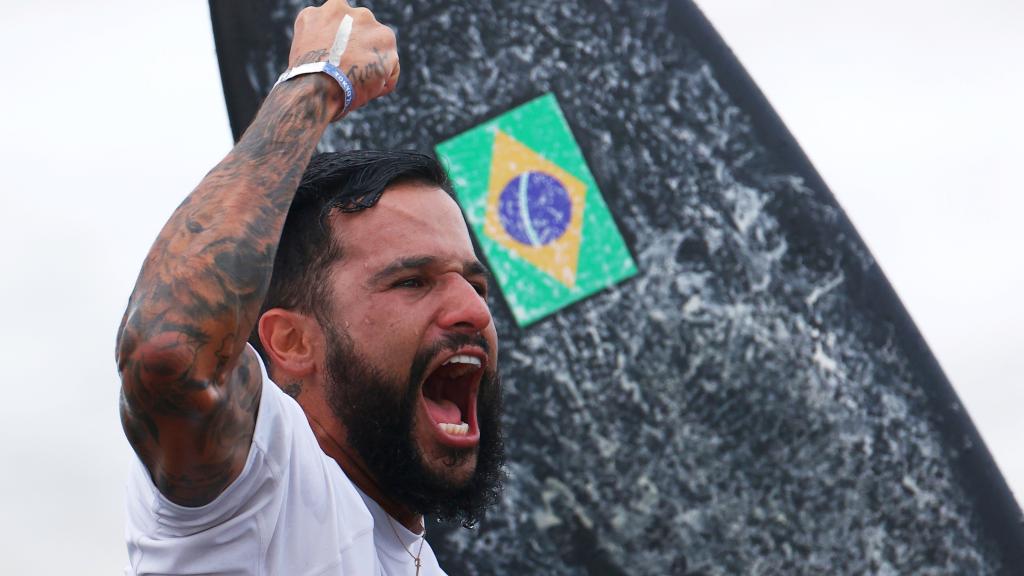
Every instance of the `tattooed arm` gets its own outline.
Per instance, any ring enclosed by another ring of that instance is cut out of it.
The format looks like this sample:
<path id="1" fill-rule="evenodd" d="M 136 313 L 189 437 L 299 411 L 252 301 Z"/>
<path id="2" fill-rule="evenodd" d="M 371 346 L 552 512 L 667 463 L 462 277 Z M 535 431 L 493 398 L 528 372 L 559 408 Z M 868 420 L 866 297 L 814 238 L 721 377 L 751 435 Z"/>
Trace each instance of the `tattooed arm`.
<path id="1" fill-rule="evenodd" d="M 178 504 L 196 506 L 210 502 L 238 476 L 247 458 L 260 396 L 261 376 L 256 357 L 244 347 L 264 298 L 284 220 L 300 178 L 325 127 L 342 112 L 343 94 L 336 82 L 325 74 L 309 74 L 289 80 L 273 90 L 236 147 L 209 173 L 170 218 L 147 255 L 118 333 L 117 360 L 122 383 L 121 414 L 125 433 L 162 494 Z M 373 64 L 379 73 L 354 79 L 357 94 L 352 109 L 392 90 L 399 74 L 394 34 L 365 9 L 352 9 L 342 0 L 331 0 L 321 7 L 303 9 L 296 21 L 289 65 L 324 60 L 345 14 L 353 16 L 352 36 L 341 62 L 342 70 Z"/>

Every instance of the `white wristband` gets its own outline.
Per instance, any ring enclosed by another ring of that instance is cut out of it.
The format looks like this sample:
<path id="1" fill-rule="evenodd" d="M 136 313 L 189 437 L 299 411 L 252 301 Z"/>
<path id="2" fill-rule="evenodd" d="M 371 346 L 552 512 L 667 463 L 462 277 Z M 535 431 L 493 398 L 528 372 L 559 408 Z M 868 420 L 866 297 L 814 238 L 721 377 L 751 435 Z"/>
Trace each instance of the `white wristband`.
<path id="1" fill-rule="evenodd" d="M 342 71 L 336 66 L 328 62 L 314 62 L 300 65 L 289 69 L 282 73 L 275 84 L 274 87 L 290 79 L 300 75 L 322 72 L 329 75 L 336 80 L 343 90 L 345 96 L 343 109 L 341 114 L 346 113 L 355 97 L 355 90 L 352 84 Z"/>

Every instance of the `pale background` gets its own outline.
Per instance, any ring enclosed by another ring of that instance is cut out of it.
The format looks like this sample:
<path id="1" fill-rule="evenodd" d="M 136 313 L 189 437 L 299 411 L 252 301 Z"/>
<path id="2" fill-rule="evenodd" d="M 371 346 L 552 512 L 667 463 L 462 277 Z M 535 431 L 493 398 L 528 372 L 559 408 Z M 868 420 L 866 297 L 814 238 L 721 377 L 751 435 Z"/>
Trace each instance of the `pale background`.
<path id="1" fill-rule="evenodd" d="M 0 1 L 0 148 L 0 272 L 0 342 L 6 382 L 0 413 L 0 571 L 6 574 L 113 574 L 124 564 L 122 491 L 131 452 L 120 431 L 113 349 L 115 331 L 144 254 L 168 214 L 232 145 L 205 0 Z M 1024 398 L 1024 304 L 1018 294 L 1024 284 L 1022 175 L 1024 120 L 1024 3 L 1008 0 L 961 2 L 929 0 L 884 1 L 702 0 L 701 5 L 767 95 L 841 202 L 892 282 L 950 378 L 1012 487 L 1024 495 L 1024 420 L 1017 414 Z"/>

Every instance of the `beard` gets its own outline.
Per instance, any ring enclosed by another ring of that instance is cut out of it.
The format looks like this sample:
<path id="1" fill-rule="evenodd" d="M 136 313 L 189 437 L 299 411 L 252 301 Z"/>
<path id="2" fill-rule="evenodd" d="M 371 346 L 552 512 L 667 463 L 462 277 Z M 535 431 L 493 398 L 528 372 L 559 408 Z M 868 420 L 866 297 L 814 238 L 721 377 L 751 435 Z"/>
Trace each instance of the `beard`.
<path id="1" fill-rule="evenodd" d="M 487 342 L 481 336 L 451 335 L 434 345 L 418 352 L 410 368 L 407 381 L 392 377 L 357 354 L 350 336 L 329 326 L 326 330 L 326 400 L 332 411 L 346 426 L 348 444 L 354 449 L 385 494 L 420 514 L 435 516 L 442 521 L 457 521 L 467 528 L 473 527 L 482 519 L 484 511 L 499 500 L 503 478 L 504 450 L 501 428 L 502 401 L 499 378 L 495 369 L 486 370 L 481 379 L 477 400 L 477 418 L 481 438 L 476 448 L 459 449 L 448 447 L 443 461 L 446 466 L 454 467 L 476 454 L 478 463 L 468 481 L 457 484 L 429 468 L 414 437 L 414 422 L 426 368 L 437 355 L 471 344 L 488 350 Z"/>

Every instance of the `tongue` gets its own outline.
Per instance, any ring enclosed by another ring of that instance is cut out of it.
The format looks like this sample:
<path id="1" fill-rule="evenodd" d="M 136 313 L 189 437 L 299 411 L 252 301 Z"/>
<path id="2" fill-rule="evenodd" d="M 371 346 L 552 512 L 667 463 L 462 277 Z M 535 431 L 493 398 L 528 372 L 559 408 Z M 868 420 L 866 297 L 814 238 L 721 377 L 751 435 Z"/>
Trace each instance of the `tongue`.
<path id="1" fill-rule="evenodd" d="M 435 400 L 428 397 L 424 396 L 425 404 L 428 412 L 435 422 L 440 423 L 450 423 L 457 424 L 462 422 L 460 408 L 453 402 L 446 399 Z"/>

